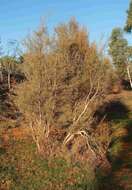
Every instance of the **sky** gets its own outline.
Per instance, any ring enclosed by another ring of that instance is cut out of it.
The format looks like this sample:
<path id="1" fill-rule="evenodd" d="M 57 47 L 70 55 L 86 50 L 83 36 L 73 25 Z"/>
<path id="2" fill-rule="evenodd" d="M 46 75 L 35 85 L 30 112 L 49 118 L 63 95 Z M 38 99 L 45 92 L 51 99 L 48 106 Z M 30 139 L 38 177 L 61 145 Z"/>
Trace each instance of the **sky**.
<path id="1" fill-rule="evenodd" d="M 70 18 L 74 16 L 80 24 L 84 25 L 88 29 L 90 41 L 96 41 L 98 44 L 100 41 L 107 42 L 111 33 L 112 29 L 115 27 L 124 27 L 126 19 L 126 11 L 128 8 L 130 0 L 0 0 L 0 36 L 2 41 L 15 40 L 22 41 L 28 33 L 36 29 L 40 22 L 41 18 L 44 19 L 49 29 L 49 32 L 53 32 L 53 28 L 60 23 L 67 22 Z M 130 35 L 126 35 L 130 43 L 132 42 Z"/>

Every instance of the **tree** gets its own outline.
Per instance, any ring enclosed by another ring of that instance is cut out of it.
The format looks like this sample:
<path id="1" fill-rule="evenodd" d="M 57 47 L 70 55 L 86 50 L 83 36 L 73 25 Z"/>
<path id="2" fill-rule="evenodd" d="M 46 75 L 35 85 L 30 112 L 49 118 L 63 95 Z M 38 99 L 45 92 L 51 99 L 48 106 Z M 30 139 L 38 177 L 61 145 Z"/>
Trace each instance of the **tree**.
<path id="1" fill-rule="evenodd" d="M 2 56 L 0 60 L 1 62 L 2 69 L 7 75 L 7 79 L 8 87 L 10 90 L 11 86 L 11 75 L 17 72 L 18 67 L 17 62 L 18 64 L 17 55 L 17 49 L 18 45 L 17 41 L 13 40 L 12 41 L 8 41 L 7 46 L 7 51 L 4 56 Z"/>
<path id="2" fill-rule="evenodd" d="M 117 28 L 113 29 L 110 39 L 109 46 L 109 54 L 111 55 L 113 62 L 114 65 L 117 70 L 118 74 L 120 78 L 124 77 L 126 72 L 127 55 L 127 48 L 128 44 L 126 39 L 123 36 L 123 32 L 120 28 Z"/>
<path id="3" fill-rule="evenodd" d="M 23 56 L 23 61 L 24 73 L 26 77 L 26 80 L 21 85 L 20 83 L 16 91 L 19 96 L 16 98 L 16 102 L 20 110 L 25 116 L 26 120 L 29 125 L 31 129 L 33 139 L 35 142 L 37 146 L 38 151 L 41 152 L 41 146 L 42 140 L 46 137 L 48 137 L 49 131 L 50 126 L 53 124 L 54 100 L 54 91 L 56 86 L 55 75 L 54 69 L 52 63 L 48 58 L 49 44 L 47 32 L 45 27 L 41 26 L 39 29 L 26 39 L 24 44 L 26 48 L 26 52 Z"/>
<path id="4" fill-rule="evenodd" d="M 3 53 L 2 50 L 2 42 L 0 40 L 0 80 L 2 83 L 3 79 L 2 66 L 2 62 L 1 58 Z"/>
<path id="5" fill-rule="evenodd" d="M 10 91 L 11 85 L 11 76 L 16 74 L 18 73 L 20 69 L 19 68 L 18 62 L 16 58 L 11 56 L 3 56 L 0 60 L 1 60 L 2 70 L 2 74 L 3 72 L 6 76 L 7 74 L 7 80 L 8 88 Z"/>
<path id="6" fill-rule="evenodd" d="M 55 28 L 55 36 L 49 38 L 45 27 L 41 26 L 38 31 L 33 33 L 34 34 L 24 41 L 27 48 L 23 57 L 25 62 L 23 63 L 26 79 L 24 83 L 19 85 L 16 91 L 19 96 L 16 98 L 16 102 L 21 112 L 25 115 L 27 122 L 31 128 L 33 138 L 40 153 L 44 139 L 49 139 L 50 129 L 52 128 L 56 128 L 60 129 L 60 134 L 62 128 L 66 130 L 66 135 L 63 141 L 65 145 L 77 134 L 83 136 L 87 133 L 86 137 L 87 139 L 88 147 L 92 149 L 89 141 L 90 135 L 93 131 L 91 124 L 95 111 L 107 93 L 107 87 L 109 84 L 107 78 L 109 78 L 108 68 L 105 63 L 106 61 L 103 56 L 98 53 L 96 45 L 89 43 L 86 29 L 82 27 L 73 19 L 66 24 L 62 24 Z M 87 132 L 90 131 L 90 134 Z"/>
<path id="7" fill-rule="evenodd" d="M 95 44 L 90 44 L 88 39 L 88 35 L 86 29 L 78 24 L 75 19 L 71 19 L 67 24 L 63 24 L 59 25 L 56 29 L 55 48 L 55 54 L 58 60 L 57 65 L 61 70 L 57 68 L 60 85 L 57 93 L 56 117 L 55 118 L 57 122 L 54 122 L 66 128 L 67 135 L 64 139 L 63 144 L 65 145 L 71 141 L 76 135 L 80 135 L 81 137 L 86 139 L 87 145 L 91 152 L 96 156 L 95 150 L 97 148 L 97 151 L 101 150 L 101 146 L 98 146 L 95 139 L 90 135 L 95 132 L 92 127 L 93 117 L 95 111 L 105 96 L 107 90 L 106 90 L 109 85 L 107 78 L 109 78 L 109 66 L 105 64 L 106 60 L 101 53 L 98 52 Z M 108 59 L 106 63 L 109 63 Z M 62 73 L 61 77 L 59 73 Z"/>
<path id="8" fill-rule="evenodd" d="M 132 89 L 132 80 L 131 76 L 132 72 L 131 74 L 132 66 L 132 46 L 128 46 L 127 51 L 127 73 L 130 84 L 130 85 Z"/>
<path id="9" fill-rule="evenodd" d="M 132 0 L 130 0 L 129 10 L 127 12 L 127 18 L 125 28 L 124 28 L 126 32 L 131 33 L 132 31 Z"/>
<path id="10" fill-rule="evenodd" d="M 132 0 L 130 0 L 129 10 L 127 12 L 127 17 L 126 24 L 124 28 L 124 29 L 127 33 L 131 33 L 132 31 Z M 132 87 L 132 82 L 130 68 L 131 65 L 130 65 L 132 61 L 132 48 L 130 45 L 128 48 L 128 53 L 127 51 L 128 55 L 128 59 L 127 64 L 128 62 L 127 67 L 127 72 L 130 83 L 131 89 Z"/>

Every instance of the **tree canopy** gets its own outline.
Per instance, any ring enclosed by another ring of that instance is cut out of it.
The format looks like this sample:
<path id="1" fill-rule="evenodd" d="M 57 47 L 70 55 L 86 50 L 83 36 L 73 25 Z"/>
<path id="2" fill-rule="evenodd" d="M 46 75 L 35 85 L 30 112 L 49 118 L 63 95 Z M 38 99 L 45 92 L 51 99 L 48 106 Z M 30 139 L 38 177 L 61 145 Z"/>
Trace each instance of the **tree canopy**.
<path id="1" fill-rule="evenodd" d="M 129 8 L 127 12 L 127 18 L 125 28 L 124 28 L 126 32 L 131 33 L 132 31 L 132 0 L 130 2 Z"/>
<path id="2" fill-rule="evenodd" d="M 114 28 L 111 35 L 109 45 L 109 53 L 112 57 L 113 63 L 115 66 L 117 70 L 119 75 L 122 76 L 124 76 L 125 72 L 125 65 L 127 61 L 127 57 L 128 53 L 127 54 L 128 49 L 127 51 L 128 44 L 127 40 L 123 37 L 123 32 L 121 28 Z"/>

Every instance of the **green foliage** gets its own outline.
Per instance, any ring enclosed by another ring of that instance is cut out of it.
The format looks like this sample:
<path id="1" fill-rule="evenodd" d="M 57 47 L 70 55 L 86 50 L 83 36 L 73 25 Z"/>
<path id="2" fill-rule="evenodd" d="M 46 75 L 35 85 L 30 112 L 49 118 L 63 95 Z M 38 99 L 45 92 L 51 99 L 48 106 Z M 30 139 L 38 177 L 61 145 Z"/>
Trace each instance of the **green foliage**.
<path id="1" fill-rule="evenodd" d="M 127 12 L 127 18 L 125 28 L 124 28 L 126 32 L 131 33 L 132 29 L 132 0 L 130 0 L 130 3 L 129 8 Z"/>
<path id="2" fill-rule="evenodd" d="M 112 57 L 113 61 L 113 63 L 115 66 L 117 70 L 119 75 L 122 77 L 124 77 L 125 76 L 126 68 L 125 69 L 126 65 L 125 65 L 127 62 L 127 57 L 128 59 L 127 54 L 128 56 L 127 52 L 127 48 L 128 44 L 126 39 L 123 36 L 123 32 L 120 28 L 117 28 L 113 29 L 110 39 L 109 46 L 109 53 Z"/>
<path id="3" fill-rule="evenodd" d="M 20 72 L 20 68 L 19 59 L 15 58 L 17 57 L 10 56 L 6 55 L 8 56 L 2 56 L 0 59 L 2 70 L 3 73 L 8 73 L 8 72 L 13 75 L 14 75 Z"/>
<path id="4" fill-rule="evenodd" d="M 53 189 L 60 190 L 68 189 L 71 190 L 84 190 L 86 189 L 91 190 L 95 189 L 96 185 L 96 181 L 94 181 L 94 173 L 90 170 L 88 171 L 80 166 L 74 165 L 70 165 L 64 160 L 60 158 L 57 158 L 53 160 L 46 160 L 35 153 L 35 145 L 29 140 L 24 141 L 12 141 L 8 147 L 0 156 L 0 188 L 4 188 L 8 190 L 25 190 L 23 189 L 30 190 L 46 189 L 55 190 Z"/>

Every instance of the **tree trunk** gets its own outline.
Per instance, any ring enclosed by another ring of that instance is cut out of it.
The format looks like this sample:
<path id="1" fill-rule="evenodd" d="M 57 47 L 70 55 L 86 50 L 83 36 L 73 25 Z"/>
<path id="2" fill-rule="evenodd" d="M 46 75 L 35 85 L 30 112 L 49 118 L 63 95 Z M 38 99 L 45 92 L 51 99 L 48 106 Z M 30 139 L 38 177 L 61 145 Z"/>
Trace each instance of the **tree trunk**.
<path id="1" fill-rule="evenodd" d="M 41 153 L 41 147 L 38 141 L 36 141 L 36 145 L 37 147 L 38 153 Z"/>
<path id="2" fill-rule="evenodd" d="M 10 77 L 10 72 L 8 72 L 8 88 L 10 89 L 11 88 Z"/>
<path id="3" fill-rule="evenodd" d="M 2 67 L 1 62 L 0 64 L 0 81 L 3 82 L 3 78 Z"/>
<path id="4" fill-rule="evenodd" d="M 131 78 L 129 66 L 127 66 L 127 72 L 130 84 L 131 89 L 132 87 L 132 79 Z"/>
<path id="5" fill-rule="evenodd" d="M 3 74 L 1 70 L 0 73 L 0 81 L 3 82 Z"/>

